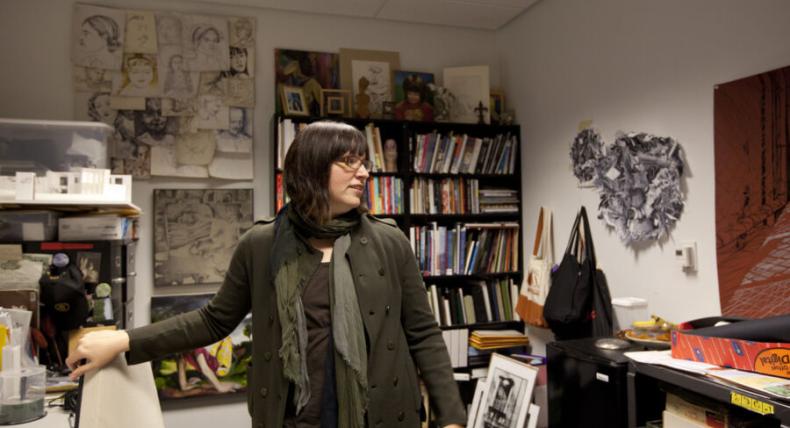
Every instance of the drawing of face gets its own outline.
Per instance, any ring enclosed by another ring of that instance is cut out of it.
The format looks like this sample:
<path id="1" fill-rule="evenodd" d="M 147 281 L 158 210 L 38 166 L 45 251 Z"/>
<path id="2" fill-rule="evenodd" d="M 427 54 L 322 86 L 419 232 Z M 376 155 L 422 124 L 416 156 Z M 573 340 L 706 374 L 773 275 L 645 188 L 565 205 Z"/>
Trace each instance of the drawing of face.
<path id="1" fill-rule="evenodd" d="M 230 132 L 234 135 L 238 135 L 244 132 L 244 114 L 242 109 L 232 108 L 229 114 L 229 126 Z"/>
<path id="2" fill-rule="evenodd" d="M 231 69 L 239 73 L 243 73 L 246 71 L 247 61 L 247 53 L 246 49 L 231 49 L 230 61 Z"/>
<path id="3" fill-rule="evenodd" d="M 139 15 L 135 15 L 130 17 L 127 23 L 127 34 L 132 40 L 133 38 L 138 46 L 147 46 L 149 39 L 148 35 L 150 32 L 148 25 L 144 17 Z"/>
<path id="4" fill-rule="evenodd" d="M 220 49 L 220 36 L 219 31 L 212 27 L 209 27 L 202 30 L 198 29 L 196 32 L 196 36 L 195 47 L 197 51 L 206 55 L 215 55 L 219 53 Z"/>
<path id="5" fill-rule="evenodd" d="M 115 111 L 110 108 L 110 96 L 107 94 L 103 94 L 96 96 L 93 100 L 93 107 L 97 117 L 93 119 L 109 124 L 113 124 L 115 119 L 116 114 Z"/>
<path id="6" fill-rule="evenodd" d="M 183 59 L 182 55 L 173 55 L 170 59 L 170 61 L 169 66 L 171 71 L 183 71 Z"/>
<path id="7" fill-rule="evenodd" d="M 236 21 L 235 28 L 236 38 L 240 41 L 244 41 L 251 37 L 252 33 L 252 24 L 247 20 L 240 20 Z"/>
<path id="8" fill-rule="evenodd" d="M 85 80 L 90 83 L 94 84 L 98 84 L 102 83 L 105 79 L 105 70 L 98 68 L 85 67 L 84 72 Z"/>
<path id="9" fill-rule="evenodd" d="M 78 44 L 87 51 L 93 52 L 106 49 L 106 40 L 87 22 L 82 24 Z"/>
<path id="10" fill-rule="evenodd" d="M 420 93 L 415 91 L 408 91 L 407 94 L 407 98 L 409 103 L 412 104 L 418 104 L 420 101 Z"/>
<path id="11" fill-rule="evenodd" d="M 149 132 L 163 134 L 166 129 L 167 123 L 167 119 L 162 114 L 161 109 L 161 105 L 158 99 L 146 99 L 146 109 L 142 115 L 142 121 Z"/>
<path id="12" fill-rule="evenodd" d="M 130 60 L 128 63 L 127 75 L 132 86 L 139 89 L 146 89 L 152 82 L 154 78 L 153 64 L 148 59 L 142 58 L 136 58 Z"/>
<path id="13" fill-rule="evenodd" d="M 222 107 L 220 98 L 211 97 L 206 100 L 205 106 L 209 116 L 212 117 L 216 117 L 219 113 Z"/>
<path id="14" fill-rule="evenodd" d="M 170 16 L 163 16 L 158 18 L 158 34 L 162 43 L 165 44 L 181 44 L 181 23 L 177 18 Z"/>

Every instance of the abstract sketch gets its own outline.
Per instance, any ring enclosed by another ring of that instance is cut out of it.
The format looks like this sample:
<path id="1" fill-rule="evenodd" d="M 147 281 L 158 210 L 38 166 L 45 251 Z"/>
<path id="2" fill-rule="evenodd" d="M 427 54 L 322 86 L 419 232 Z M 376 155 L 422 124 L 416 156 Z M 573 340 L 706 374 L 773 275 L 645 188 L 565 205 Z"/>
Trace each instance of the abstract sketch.
<path id="1" fill-rule="evenodd" d="M 110 92 L 112 87 L 112 71 L 91 67 L 85 67 L 73 66 L 73 82 L 75 91 L 80 92 Z"/>
<path id="2" fill-rule="evenodd" d="M 164 96 L 171 98 L 182 99 L 196 97 L 199 79 L 199 72 L 192 72 L 186 69 L 184 57 L 180 49 L 175 46 L 164 46 L 160 49 L 159 58 L 159 63 L 162 68 L 159 74 L 164 76 L 163 91 Z"/>
<path id="3" fill-rule="evenodd" d="M 788 176 L 790 117 L 790 66 L 717 85 L 714 92 L 714 129 L 717 263 L 721 310 L 723 315 L 751 318 L 759 318 L 786 314 L 790 305 L 790 217 L 788 211 Z"/>
<path id="4" fill-rule="evenodd" d="M 221 283 L 230 262 L 231 257 L 241 235 L 252 226 L 252 189 L 163 190 L 158 188 L 154 193 L 154 286 Z"/>
<path id="5" fill-rule="evenodd" d="M 231 47 L 246 48 L 254 48 L 255 42 L 256 22 L 254 18 L 248 17 L 229 18 L 230 44 Z"/>
<path id="6" fill-rule="evenodd" d="M 594 129 L 588 128 L 581 131 L 575 138 L 571 148 L 571 155 L 574 175 L 582 184 L 591 182 L 596 176 L 598 167 L 597 162 L 604 157 L 604 146 L 603 139 Z"/>
<path id="7" fill-rule="evenodd" d="M 129 53 L 146 53 L 153 54 L 157 52 L 157 46 L 156 23 L 153 12 L 139 11 L 132 11 L 126 13 L 126 24 L 124 52 Z"/>
<path id="8" fill-rule="evenodd" d="M 355 94 L 359 88 L 359 83 L 362 78 L 367 79 L 368 83 L 366 93 L 370 97 L 369 108 L 370 114 L 375 117 L 380 117 L 382 112 L 382 108 L 384 101 L 389 101 L 392 97 L 390 64 L 387 62 L 355 60 L 351 61 L 352 69 L 352 78 Z"/>
<path id="9" fill-rule="evenodd" d="M 185 15 L 182 20 L 183 26 L 182 38 L 186 68 L 192 71 L 216 71 L 227 70 L 229 66 L 228 23 L 226 18 L 191 15 Z"/>
<path id="10" fill-rule="evenodd" d="M 144 54 L 124 54 L 123 68 L 121 73 L 115 75 L 113 81 L 113 95 L 128 97 L 155 97 L 161 95 L 161 89 L 158 62 L 156 55 Z"/>
<path id="11" fill-rule="evenodd" d="M 72 53 L 71 51 L 72 64 L 80 66 L 114 70 L 120 70 L 122 64 L 123 42 L 125 27 L 125 14 L 122 10 L 78 4 L 73 9 Z"/>
<path id="12" fill-rule="evenodd" d="M 275 58 L 276 80 L 277 86 L 275 95 L 276 109 L 277 113 L 283 111 L 280 94 L 283 86 L 289 86 L 302 87 L 310 114 L 316 116 L 320 115 L 321 89 L 339 89 L 339 54 L 330 53 L 280 49 L 275 49 Z"/>
<path id="13" fill-rule="evenodd" d="M 178 399 L 199 396 L 245 392 L 247 385 L 247 372 L 251 365 L 252 346 L 251 316 L 247 316 L 228 337 L 208 346 L 154 360 L 152 366 L 156 386 L 160 399 Z M 208 303 L 213 296 L 212 294 L 200 294 L 196 295 L 156 296 L 151 298 L 151 321 L 157 322 L 180 314 L 199 309 Z"/>

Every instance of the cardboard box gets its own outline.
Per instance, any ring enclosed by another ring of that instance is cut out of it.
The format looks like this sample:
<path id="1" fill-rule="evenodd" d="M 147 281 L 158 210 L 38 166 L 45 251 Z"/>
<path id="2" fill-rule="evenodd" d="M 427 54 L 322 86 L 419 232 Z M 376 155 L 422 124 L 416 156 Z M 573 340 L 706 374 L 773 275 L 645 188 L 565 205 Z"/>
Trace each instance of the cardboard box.
<path id="1" fill-rule="evenodd" d="M 691 333 L 693 330 L 688 332 L 678 331 L 672 331 L 672 343 L 671 350 L 673 358 L 704 362 L 725 367 L 756 372 L 767 375 L 790 378 L 790 343 L 774 342 L 760 342 L 747 340 L 705 336 Z"/>

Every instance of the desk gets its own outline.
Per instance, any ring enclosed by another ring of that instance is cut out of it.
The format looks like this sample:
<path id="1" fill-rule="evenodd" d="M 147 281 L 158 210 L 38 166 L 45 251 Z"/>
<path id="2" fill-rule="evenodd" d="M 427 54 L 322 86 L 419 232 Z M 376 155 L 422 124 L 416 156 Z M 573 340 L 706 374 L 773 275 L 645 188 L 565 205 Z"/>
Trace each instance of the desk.
<path id="1" fill-rule="evenodd" d="M 702 376 L 684 372 L 661 366 L 632 362 L 629 365 L 627 380 L 628 408 L 628 428 L 637 428 L 637 416 L 643 421 L 643 415 L 636 414 L 643 406 L 639 405 L 639 398 L 637 393 L 636 382 L 641 378 L 645 377 L 653 380 L 659 385 L 663 384 L 672 385 L 702 395 L 731 406 L 736 406 L 732 404 L 733 394 L 737 397 L 746 397 L 749 402 L 761 404 L 765 408 L 770 408 L 772 412 L 771 417 L 779 421 L 782 427 L 790 427 L 790 402 L 784 402 L 756 392 L 735 386 L 727 385 L 715 381 Z M 646 415 L 652 417 L 660 418 L 660 415 Z"/>

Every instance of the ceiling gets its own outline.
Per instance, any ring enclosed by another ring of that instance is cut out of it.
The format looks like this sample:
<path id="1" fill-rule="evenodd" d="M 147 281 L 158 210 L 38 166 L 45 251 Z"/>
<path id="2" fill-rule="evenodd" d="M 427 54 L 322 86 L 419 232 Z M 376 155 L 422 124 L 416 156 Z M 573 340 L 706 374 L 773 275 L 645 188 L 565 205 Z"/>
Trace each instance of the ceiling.
<path id="1" fill-rule="evenodd" d="M 367 18 L 404 22 L 441 25 L 488 30 L 499 29 L 539 0 L 212 0 L 208 2 L 232 5 L 239 5 L 293 11 Z"/>

